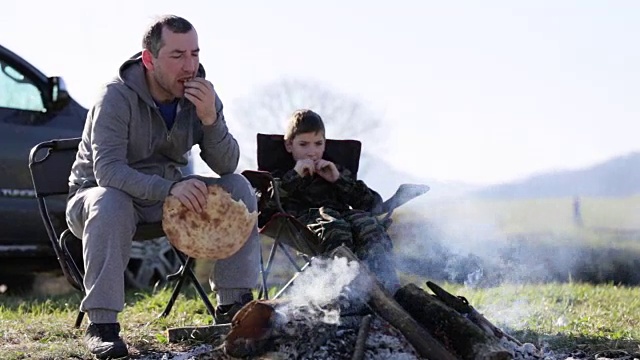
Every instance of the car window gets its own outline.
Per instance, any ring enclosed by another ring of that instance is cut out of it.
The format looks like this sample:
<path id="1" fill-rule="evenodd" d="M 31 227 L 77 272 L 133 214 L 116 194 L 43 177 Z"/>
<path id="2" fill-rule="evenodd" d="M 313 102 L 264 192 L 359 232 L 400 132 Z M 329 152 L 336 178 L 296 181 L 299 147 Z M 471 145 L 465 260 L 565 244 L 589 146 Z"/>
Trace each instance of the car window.
<path id="1" fill-rule="evenodd" d="M 35 111 L 44 112 L 46 111 L 40 90 L 34 85 L 33 81 L 12 67 L 0 60 L 0 107 L 13 109 Z"/>

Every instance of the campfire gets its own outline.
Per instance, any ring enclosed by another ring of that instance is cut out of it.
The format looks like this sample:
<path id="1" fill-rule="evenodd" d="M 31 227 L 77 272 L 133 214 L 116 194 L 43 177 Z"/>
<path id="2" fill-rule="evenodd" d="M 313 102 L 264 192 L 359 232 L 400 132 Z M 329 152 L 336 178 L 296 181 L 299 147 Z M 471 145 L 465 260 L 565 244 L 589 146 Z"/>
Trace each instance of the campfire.
<path id="1" fill-rule="evenodd" d="M 393 297 L 384 290 L 350 251 L 343 247 L 337 249 L 324 259 L 317 259 L 296 281 L 293 287 L 281 298 L 273 300 L 255 300 L 243 308 L 236 316 L 220 350 L 232 357 L 249 357 L 271 359 L 427 359 L 440 360 L 473 359 L 502 360 L 515 359 L 544 359 L 533 344 L 523 344 L 496 327 L 463 299 L 447 292 L 434 283 L 427 283 L 433 296 L 412 283 L 403 287 Z"/>

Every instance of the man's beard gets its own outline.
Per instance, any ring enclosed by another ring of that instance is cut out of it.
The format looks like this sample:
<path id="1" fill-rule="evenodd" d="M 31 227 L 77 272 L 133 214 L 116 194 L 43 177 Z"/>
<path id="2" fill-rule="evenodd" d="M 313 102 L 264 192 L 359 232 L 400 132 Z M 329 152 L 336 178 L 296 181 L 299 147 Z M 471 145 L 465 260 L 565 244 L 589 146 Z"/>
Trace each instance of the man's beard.
<path id="1" fill-rule="evenodd" d="M 156 82 L 161 90 L 166 93 L 169 97 L 168 101 L 172 101 L 176 98 L 180 98 L 184 95 L 183 93 L 177 94 L 173 92 L 172 86 L 171 86 L 173 82 L 167 79 L 166 77 L 156 74 L 155 78 Z"/>

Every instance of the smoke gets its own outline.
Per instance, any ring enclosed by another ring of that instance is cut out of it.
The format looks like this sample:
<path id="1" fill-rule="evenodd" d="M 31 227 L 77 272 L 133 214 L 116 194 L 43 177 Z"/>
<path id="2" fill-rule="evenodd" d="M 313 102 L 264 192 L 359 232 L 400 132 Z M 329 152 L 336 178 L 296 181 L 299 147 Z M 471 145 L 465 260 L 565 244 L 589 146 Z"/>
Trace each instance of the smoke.
<path id="1" fill-rule="evenodd" d="M 296 278 L 295 282 L 288 291 L 286 297 L 288 301 L 277 308 L 277 312 L 286 321 L 290 318 L 305 318 L 312 322 L 319 321 L 329 324 L 338 324 L 340 317 L 340 309 L 355 300 L 366 300 L 370 285 L 365 276 L 360 276 L 360 264 L 356 261 L 350 261 L 346 258 L 336 257 L 332 259 L 322 258 L 314 258 L 309 267 Z"/>
<path id="2" fill-rule="evenodd" d="M 640 231 L 633 232 L 610 229 L 606 232 L 597 227 L 589 228 L 588 223 L 578 227 L 573 223 L 571 202 L 548 199 L 515 202 L 466 199 L 448 199 L 444 201 L 433 201 L 416 206 L 412 204 L 394 217 L 394 222 L 389 230 L 398 258 L 398 268 L 401 272 L 434 281 L 446 281 L 474 287 L 486 287 L 509 283 L 517 284 L 558 282 L 611 283 L 621 285 L 636 286 L 640 284 L 640 273 L 634 270 L 640 266 L 640 249 L 636 246 L 626 246 L 640 236 Z"/>
<path id="3" fill-rule="evenodd" d="M 400 271 L 435 281 L 444 281 L 462 284 L 472 287 L 496 286 L 505 283 L 539 283 L 572 281 L 594 283 L 612 282 L 617 284 L 632 285 L 640 284 L 640 274 L 629 270 L 640 266 L 640 253 L 628 249 L 616 248 L 613 242 L 606 246 L 593 245 L 586 230 L 582 228 L 577 231 L 569 226 L 564 228 L 561 223 L 550 223 L 546 227 L 534 218 L 544 212 L 545 207 L 539 204 L 476 201 L 459 199 L 440 203 L 436 202 L 419 208 L 414 206 L 410 212 L 421 215 L 401 214 L 394 218 L 394 223 L 389 230 L 395 246 Z M 539 209 L 530 211 L 527 206 Z"/>
<path id="4" fill-rule="evenodd" d="M 429 215 L 420 218 L 412 217 L 407 221 L 401 217 L 394 219 L 394 223 L 389 230 L 398 258 L 398 268 L 402 272 L 435 281 L 443 281 L 464 284 L 471 287 L 493 285 L 501 281 L 499 268 L 501 260 L 497 249 L 504 248 L 507 241 L 492 217 L 453 216 L 447 211 L 441 211 L 431 208 L 411 210 L 417 213 Z M 467 214 L 475 211 L 469 203 L 461 204 Z"/>
<path id="5" fill-rule="evenodd" d="M 480 308 L 476 308 L 479 312 L 483 313 L 486 317 L 490 317 L 490 321 L 507 332 L 508 333 L 512 330 L 526 328 L 530 314 L 534 312 L 534 307 L 525 300 L 516 300 L 505 303 L 496 303 L 489 305 L 485 305 Z"/>

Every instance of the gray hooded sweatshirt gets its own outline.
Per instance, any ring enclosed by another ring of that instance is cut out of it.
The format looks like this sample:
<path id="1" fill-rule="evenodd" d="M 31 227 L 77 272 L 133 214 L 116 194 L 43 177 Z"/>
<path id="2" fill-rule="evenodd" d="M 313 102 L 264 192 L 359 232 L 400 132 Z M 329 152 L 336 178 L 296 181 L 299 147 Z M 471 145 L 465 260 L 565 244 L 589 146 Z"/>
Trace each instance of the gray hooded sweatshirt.
<path id="1" fill-rule="evenodd" d="M 125 192 L 134 198 L 161 202 L 169 193 L 171 186 L 183 177 L 180 168 L 188 164 L 188 152 L 194 144 L 200 145 L 200 155 L 206 164 L 219 176 L 234 172 L 237 167 L 239 158 L 239 146 L 228 130 L 223 113 L 223 105 L 216 93 L 216 103 L 217 121 L 212 125 L 204 127 L 197 115 L 195 106 L 183 97 L 179 102 L 177 114 L 172 128 L 168 129 L 150 94 L 145 78 L 144 66 L 138 53 L 120 67 L 119 76 L 105 86 L 99 100 L 88 113 L 80 145 L 70 176 L 70 197 L 82 188 L 99 186 L 116 188 Z M 204 77 L 204 68 L 200 66 L 197 76 Z"/>

